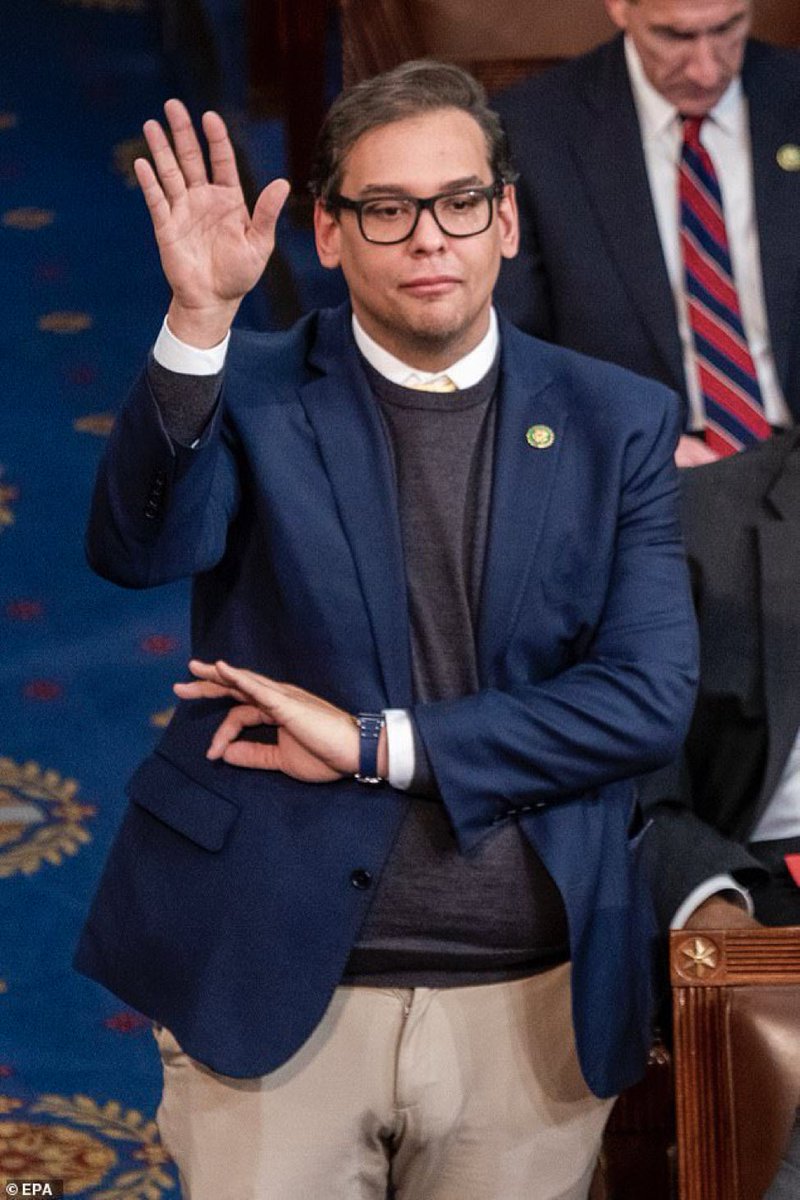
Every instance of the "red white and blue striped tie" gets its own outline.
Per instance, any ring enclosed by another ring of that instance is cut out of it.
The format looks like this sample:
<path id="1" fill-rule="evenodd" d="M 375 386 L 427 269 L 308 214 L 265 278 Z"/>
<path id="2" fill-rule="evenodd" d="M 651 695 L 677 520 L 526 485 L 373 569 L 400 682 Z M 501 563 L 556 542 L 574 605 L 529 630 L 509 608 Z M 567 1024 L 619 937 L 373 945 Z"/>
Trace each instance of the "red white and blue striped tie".
<path id="1" fill-rule="evenodd" d="M 686 117 L 683 122 L 684 136 L 679 173 L 680 233 L 689 320 L 694 343 L 696 367 L 705 410 L 705 441 L 721 456 L 730 455 L 770 435 L 770 426 L 765 418 L 761 391 L 743 325 L 728 243 L 720 188 L 714 165 L 699 136 L 703 118 Z"/>

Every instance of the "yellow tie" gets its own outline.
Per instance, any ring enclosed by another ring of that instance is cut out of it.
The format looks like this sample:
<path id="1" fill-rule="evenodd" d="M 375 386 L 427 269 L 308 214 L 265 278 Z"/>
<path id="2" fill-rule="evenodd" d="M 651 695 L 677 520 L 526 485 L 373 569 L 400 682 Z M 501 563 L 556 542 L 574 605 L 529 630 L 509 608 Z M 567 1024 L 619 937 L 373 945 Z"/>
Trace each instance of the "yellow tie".
<path id="1" fill-rule="evenodd" d="M 458 390 L 456 385 L 446 374 L 426 383 L 418 382 L 408 385 L 414 390 L 437 393 L 448 393 Z"/>

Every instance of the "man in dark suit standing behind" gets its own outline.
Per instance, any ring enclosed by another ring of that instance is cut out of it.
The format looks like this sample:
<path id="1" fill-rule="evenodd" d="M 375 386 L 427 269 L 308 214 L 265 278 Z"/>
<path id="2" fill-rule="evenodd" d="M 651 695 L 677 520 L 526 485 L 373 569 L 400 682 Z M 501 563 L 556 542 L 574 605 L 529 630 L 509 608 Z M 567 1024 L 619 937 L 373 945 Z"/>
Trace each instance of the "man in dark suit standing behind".
<path id="1" fill-rule="evenodd" d="M 691 922 L 697 928 L 702 918 L 709 928 L 748 922 L 747 913 L 731 904 L 745 905 L 765 925 L 800 925 L 800 540 L 800 431 L 792 430 L 738 456 L 683 474 L 683 524 L 701 636 L 701 678 L 697 705 L 682 759 L 641 781 L 640 798 L 653 823 L 645 843 L 645 858 L 655 881 L 662 925 L 683 924 L 684 913 L 706 900 Z M 769 1194 L 769 1200 L 793 1200 L 800 1192 L 800 1123 L 787 1158 Z"/>
<path id="2" fill-rule="evenodd" d="M 737 450 L 800 418 L 800 244 L 796 219 L 800 206 L 800 55 L 749 39 L 751 0 L 605 0 L 609 14 L 623 34 L 588 54 L 511 89 L 497 100 L 520 177 L 521 253 L 502 270 L 496 295 L 500 308 L 524 330 L 658 378 L 682 394 L 686 403 L 685 433 L 678 447 L 678 465 L 692 466 Z"/>

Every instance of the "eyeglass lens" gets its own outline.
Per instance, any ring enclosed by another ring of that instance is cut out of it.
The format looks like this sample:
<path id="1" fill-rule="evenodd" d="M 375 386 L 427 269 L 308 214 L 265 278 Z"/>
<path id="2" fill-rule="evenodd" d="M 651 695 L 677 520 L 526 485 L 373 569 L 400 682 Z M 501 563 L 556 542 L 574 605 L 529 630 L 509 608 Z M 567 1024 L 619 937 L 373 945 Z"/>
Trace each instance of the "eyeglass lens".
<path id="1" fill-rule="evenodd" d="M 443 232 L 452 236 L 468 236 L 479 233 L 488 227 L 492 213 L 492 200 L 478 191 L 464 191 L 437 197 L 432 206 L 435 219 Z M 391 242 L 401 240 L 409 235 L 417 219 L 417 206 L 414 200 L 400 197 L 391 197 L 366 202 L 361 209 L 361 222 L 363 235 L 369 240 L 377 242 Z"/>

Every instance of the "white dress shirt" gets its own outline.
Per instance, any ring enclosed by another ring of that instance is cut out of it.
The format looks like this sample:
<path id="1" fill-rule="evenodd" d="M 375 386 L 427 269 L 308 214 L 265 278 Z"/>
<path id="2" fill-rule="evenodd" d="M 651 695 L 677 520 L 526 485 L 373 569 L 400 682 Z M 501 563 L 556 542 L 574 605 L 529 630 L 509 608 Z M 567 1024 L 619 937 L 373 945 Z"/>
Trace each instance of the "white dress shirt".
<path id="1" fill-rule="evenodd" d="M 173 334 L 165 318 L 153 349 L 153 355 L 156 361 L 166 369 L 178 374 L 201 375 L 210 375 L 217 374 L 223 369 L 230 339 L 230 333 L 217 345 L 208 349 L 202 349 L 184 343 Z"/>
<path id="2" fill-rule="evenodd" d="M 474 386 L 485 376 L 493 364 L 499 345 L 499 336 L 496 313 L 492 307 L 487 333 L 473 350 L 444 370 L 436 372 L 421 371 L 404 363 L 382 347 L 369 336 L 353 314 L 352 329 L 355 342 L 362 355 L 377 372 L 395 384 L 412 388 L 435 382 L 447 377 L 459 390 Z"/>
<path id="3" fill-rule="evenodd" d="M 792 420 L 777 376 L 771 348 L 764 295 L 754 193 L 748 107 L 739 76 L 733 80 L 701 126 L 701 141 L 713 161 L 721 189 L 727 234 L 743 323 L 762 394 L 766 419 L 774 426 L 791 426 Z M 704 427 L 704 409 L 695 366 L 695 356 L 687 309 L 679 231 L 678 174 L 683 138 L 680 113 L 649 83 L 633 42 L 626 36 L 624 43 L 627 65 L 640 127 L 648 178 L 662 247 L 675 304 L 687 384 L 690 412 L 690 428 L 697 431 Z"/>
<path id="4" fill-rule="evenodd" d="M 474 349 L 442 371 L 434 372 L 421 371 L 404 363 L 378 344 L 363 328 L 354 314 L 352 318 L 353 336 L 359 351 L 374 369 L 392 382 L 402 386 L 413 387 L 435 382 L 446 376 L 459 390 L 477 383 L 486 375 L 493 363 L 499 346 L 499 335 L 496 313 L 491 308 L 487 333 Z M 178 374 L 209 375 L 218 373 L 224 366 L 230 335 L 216 346 L 205 350 L 193 347 L 176 338 L 165 319 L 154 347 L 153 356 L 161 366 Z M 403 791 L 410 787 L 416 767 L 412 724 L 407 710 L 389 709 L 384 712 L 387 734 L 387 748 L 389 764 L 388 778 L 391 785 Z"/>
<path id="5" fill-rule="evenodd" d="M 751 834 L 751 841 L 781 840 L 800 837 L 800 730 L 792 747 L 776 789 L 759 821 Z"/>

